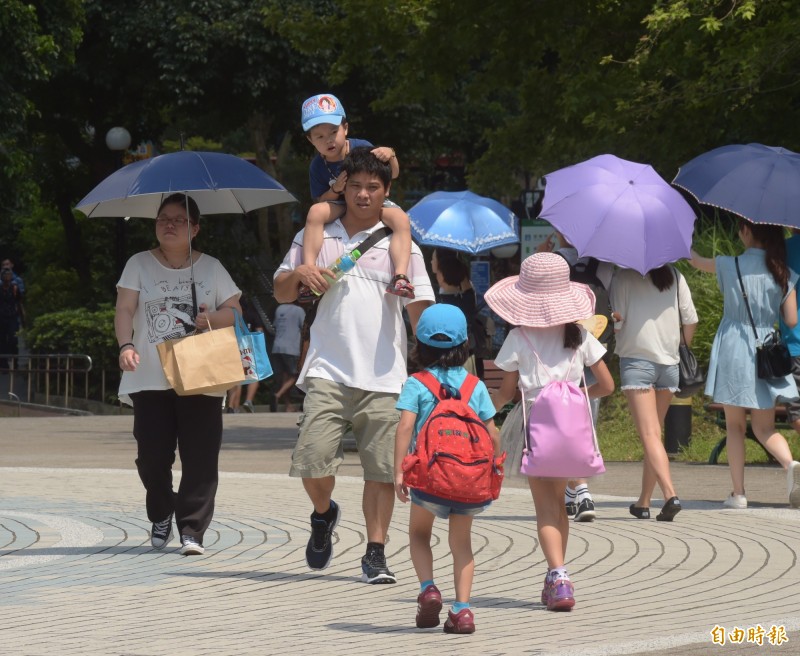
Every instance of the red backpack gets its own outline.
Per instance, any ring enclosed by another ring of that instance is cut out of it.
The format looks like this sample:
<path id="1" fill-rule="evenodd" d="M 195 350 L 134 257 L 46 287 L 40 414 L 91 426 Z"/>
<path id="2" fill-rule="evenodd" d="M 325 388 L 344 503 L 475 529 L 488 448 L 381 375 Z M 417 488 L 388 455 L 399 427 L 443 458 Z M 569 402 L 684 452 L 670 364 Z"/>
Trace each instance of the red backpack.
<path id="1" fill-rule="evenodd" d="M 403 459 L 404 484 L 419 491 L 453 501 L 469 503 L 480 503 L 498 498 L 503 478 L 502 464 L 505 459 L 505 454 L 495 459 L 493 442 L 485 425 L 468 403 L 479 379 L 469 373 L 462 384 L 457 398 L 427 370 L 413 375 L 437 398 L 437 403 L 418 433 L 414 452 Z"/>

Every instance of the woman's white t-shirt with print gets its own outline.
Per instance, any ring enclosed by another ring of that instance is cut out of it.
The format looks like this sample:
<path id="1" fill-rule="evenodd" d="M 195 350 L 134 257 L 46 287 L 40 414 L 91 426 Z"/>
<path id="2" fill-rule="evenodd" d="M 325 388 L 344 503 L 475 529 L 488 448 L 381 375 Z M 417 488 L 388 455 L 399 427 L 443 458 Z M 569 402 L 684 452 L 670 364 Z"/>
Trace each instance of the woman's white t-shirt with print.
<path id="1" fill-rule="evenodd" d="M 135 254 L 129 259 L 116 287 L 133 290 L 139 293 L 138 305 L 133 318 L 133 342 L 141 360 L 135 371 L 123 371 L 119 391 L 120 400 L 131 405 L 129 394 L 145 390 L 162 390 L 171 389 L 162 369 L 156 346 L 159 342 L 187 335 L 186 325 L 192 326 L 193 305 L 191 287 L 191 268 L 171 269 L 160 263 L 150 250 Z M 198 305 L 205 304 L 209 310 L 214 310 L 231 297 L 238 296 L 242 293 L 218 259 L 202 253 L 194 264 L 194 278 Z M 224 396 L 223 392 L 214 396 Z"/>
<path id="2" fill-rule="evenodd" d="M 554 380 L 568 380 L 579 384 L 585 367 L 590 367 L 598 362 L 607 351 L 595 337 L 581 328 L 582 341 L 579 347 L 575 350 L 564 347 L 564 328 L 560 325 L 549 328 L 532 328 L 518 327 L 509 332 L 495 360 L 497 367 L 505 371 L 518 371 L 520 383 L 526 403 L 532 402 L 546 384 Z M 533 352 L 532 345 L 546 369 L 542 367 Z"/>

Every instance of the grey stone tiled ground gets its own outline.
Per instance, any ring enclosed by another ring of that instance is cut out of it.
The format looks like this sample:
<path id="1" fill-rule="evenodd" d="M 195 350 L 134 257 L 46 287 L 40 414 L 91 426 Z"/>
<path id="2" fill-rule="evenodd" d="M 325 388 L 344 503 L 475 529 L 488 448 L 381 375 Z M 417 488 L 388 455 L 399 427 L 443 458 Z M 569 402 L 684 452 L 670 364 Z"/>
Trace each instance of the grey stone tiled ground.
<path id="1" fill-rule="evenodd" d="M 310 508 L 299 481 L 285 477 L 293 418 L 260 415 L 226 418 L 227 432 L 217 510 L 202 557 L 179 557 L 175 539 L 163 553 L 151 550 L 141 487 L 134 469 L 129 417 L 0 420 L 0 655 L 115 655 L 208 654 L 562 654 L 800 654 L 800 513 L 781 505 L 783 478 L 779 469 L 753 467 L 747 474 L 753 510 L 723 511 L 715 499 L 725 493 L 725 468 L 675 466 L 675 479 L 686 509 L 673 524 L 633 520 L 626 512 L 641 471 L 636 466 L 609 464 L 609 474 L 595 485 L 600 517 L 592 524 L 572 525 L 567 564 L 576 586 L 577 607 L 570 613 L 548 613 L 538 602 L 545 566 L 536 539 L 533 507 L 529 493 L 513 481 L 490 511 L 476 519 L 474 538 L 477 568 L 473 599 L 478 631 L 472 636 L 445 636 L 440 629 L 421 631 L 414 628 L 416 581 L 406 548 L 407 506 L 397 506 L 386 554 L 400 582 L 393 586 L 367 586 L 359 581 L 359 561 L 366 543 L 360 509 L 361 482 L 353 475 L 339 478 L 335 495 L 344 510 L 332 565 L 323 572 L 309 572 L 304 561 Z M 743 643 L 714 646 L 710 632 L 714 627 L 750 629 L 785 628 L 789 641 L 781 645 Z M 437 522 L 434 551 L 438 582 L 447 600 L 453 598 L 446 530 Z M 357 463 L 349 462 L 344 471 L 357 474 Z"/>

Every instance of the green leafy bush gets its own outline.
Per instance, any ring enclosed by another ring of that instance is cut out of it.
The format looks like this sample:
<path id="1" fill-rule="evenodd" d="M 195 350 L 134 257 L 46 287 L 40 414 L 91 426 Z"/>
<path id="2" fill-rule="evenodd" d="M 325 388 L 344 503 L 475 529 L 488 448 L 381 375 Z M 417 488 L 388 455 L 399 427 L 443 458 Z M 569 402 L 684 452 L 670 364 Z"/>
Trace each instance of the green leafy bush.
<path id="1" fill-rule="evenodd" d="M 114 331 L 114 308 L 109 304 L 103 304 L 99 309 L 92 311 L 81 309 L 73 309 L 43 314 L 35 318 L 31 327 L 26 332 L 26 340 L 30 349 L 37 353 L 68 353 L 89 355 L 93 362 L 93 369 L 116 368 L 118 360 L 118 349 Z"/>

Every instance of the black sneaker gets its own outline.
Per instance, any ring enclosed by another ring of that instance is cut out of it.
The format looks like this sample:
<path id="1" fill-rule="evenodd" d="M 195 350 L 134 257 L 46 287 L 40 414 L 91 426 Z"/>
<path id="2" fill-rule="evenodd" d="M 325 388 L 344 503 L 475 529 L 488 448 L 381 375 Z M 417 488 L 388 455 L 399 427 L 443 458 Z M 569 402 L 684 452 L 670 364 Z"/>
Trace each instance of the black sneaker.
<path id="1" fill-rule="evenodd" d="M 381 552 L 372 550 L 368 552 L 362 559 L 362 581 L 371 584 L 393 584 L 397 582 L 395 575 L 388 569 L 385 554 Z"/>
<path id="2" fill-rule="evenodd" d="M 595 507 L 592 498 L 584 498 L 578 505 L 576 513 L 574 517 L 574 521 L 579 522 L 591 522 L 595 520 L 596 516 Z"/>
<path id="3" fill-rule="evenodd" d="M 315 512 L 311 514 L 311 536 L 306 547 L 306 562 L 311 570 L 324 570 L 329 564 L 333 555 L 332 535 L 341 517 L 341 508 L 331 499 L 330 504 L 331 509 L 335 511 L 335 517 L 330 523 L 323 519 Z"/>
<path id="4" fill-rule="evenodd" d="M 568 517 L 573 517 L 576 515 L 578 508 L 576 501 L 566 501 L 565 504 L 566 512 Z"/>
<path id="5" fill-rule="evenodd" d="M 172 538 L 173 534 L 172 524 L 173 514 L 171 513 L 166 519 L 159 522 L 153 522 L 151 529 L 151 544 L 154 549 L 161 550 L 167 545 Z"/>

